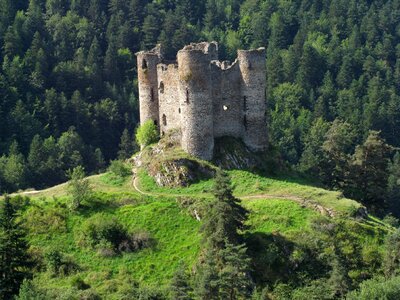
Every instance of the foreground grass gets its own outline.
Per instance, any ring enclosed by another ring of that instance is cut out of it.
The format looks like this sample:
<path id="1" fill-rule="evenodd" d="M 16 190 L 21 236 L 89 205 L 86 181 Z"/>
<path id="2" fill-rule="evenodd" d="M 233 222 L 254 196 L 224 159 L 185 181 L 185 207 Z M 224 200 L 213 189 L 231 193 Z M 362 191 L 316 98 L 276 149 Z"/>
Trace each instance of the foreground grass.
<path id="1" fill-rule="evenodd" d="M 355 211 L 361 207 L 359 203 L 353 200 L 345 198 L 340 192 L 330 191 L 317 187 L 312 186 L 292 178 L 274 178 L 266 177 L 246 171 L 239 170 L 227 171 L 231 177 L 235 196 L 240 198 L 244 198 L 249 196 L 264 195 L 270 198 L 277 197 L 291 199 L 296 198 L 300 200 L 312 202 L 334 211 L 338 214 L 344 216 L 354 215 Z M 210 179 L 197 182 L 186 188 L 177 188 L 159 187 L 154 180 L 144 170 L 140 170 L 138 174 L 140 187 L 143 191 L 151 193 L 156 193 L 160 195 L 187 196 L 198 197 L 196 196 L 208 197 L 212 197 L 211 192 L 213 184 L 213 179 Z"/>
<path id="2" fill-rule="evenodd" d="M 29 237 L 31 247 L 43 255 L 51 249 L 57 249 L 70 256 L 80 269 L 79 277 L 103 296 L 111 295 L 118 290 L 118 285 L 109 291 L 107 286 L 114 284 L 116 279 L 121 285 L 120 274 L 129 269 L 129 273 L 124 275 L 128 279 L 148 285 L 156 284 L 162 286 L 169 282 L 181 261 L 190 266 L 194 264 L 198 255 L 200 245 L 199 222 L 194 219 L 187 213 L 181 210 L 175 201 L 161 198 L 144 200 L 140 199 L 124 199 L 128 204 L 113 205 L 122 199 L 117 195 L 109 193 L 103 196 L 102 209 L 87 207 L 76 213 L 69 213 L 66 220 L 67 224 L 66 230 L 56 230 L 38 234 L 33 231 Z M 110 257 L 104 257 L 98 254 L 95 250 L 84 248 L 78 245 L 77 236 L 85 220 L 100 211 L 106 215 L 114 216 L 131 232 L 148 232 L 156 242 L 154 247 L 136 252 Z M 70 287 L 71 278 L 78 275 L 51 277 L 47 272 L 37 273 L 36 282 L 49 289 L 66 288 Z M 46 204 L 41 203 L 44 208 L 51 207 L 51 200 Z"/>

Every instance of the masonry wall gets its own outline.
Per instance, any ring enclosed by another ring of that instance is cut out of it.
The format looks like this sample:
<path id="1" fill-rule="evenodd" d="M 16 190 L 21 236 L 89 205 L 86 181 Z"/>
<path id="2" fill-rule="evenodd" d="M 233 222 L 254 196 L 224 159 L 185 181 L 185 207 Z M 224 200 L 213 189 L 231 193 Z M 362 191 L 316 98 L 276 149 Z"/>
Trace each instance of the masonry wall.
<path id="1" fill-rule="evenodd" d="M 241 81 L 240 70 L 237 62 L 225 69 L 221 69 L 221 65 L 213 62 L 211 65 L 211 73 L 213 108 L 214 137 L 231 136 L 238 138 L 241 138 L 243 133 L 243 126 L 242 117 L 243 108 L 241 98 Z"/>
<path id="2" fill-rule="evenodd" d="M 213 155 L 214 142 L 213 127 L 213 102 L 211 94 L 211 86 L 210 57 L 201 50 L 184 49 L 179 51 L 177 56 L 178 60 L 180 85 L 180 97 L 182 120 L 181 126 L 182 136 L 182 148 L 190 154 L 205 160 L 211 160 Z"/>
<path id="3" fill-rule="evenodd" d="M 158 84 L 157 70 L 157 66 L 160 61 L 160 57 L 157 53 L 139 52 L 137 55 L 138 61 L 138 65 L 137 67 L 138 71 L 139 93 L 140 119 L 142 125 L 145 122 L 150 119 L 154 121 L 158 126 L 159 122 L 159 109 L 158 92 L 157 88 Z"/>
<path id="4" fill-rule="evenodd" d="M 140 113 L 141 123 L 149 119 L 154 120 L 159 127 L 161 135 L 172 129 L 180 129 L 182 134 L 181 141 L 182 148 L 191 155 L 207 160 L 212 160 L 214 145 L 214 137 L 231 136 L 242 139 L 247 146 L 256 151 L 264 150 L 268 143 L 266 122 L 265 81 L 266 68 L 265 63 L 265 48 L 254 50 L 239 50 L 237 59 L 233 64 L 217 61 L 218 51 L 216 43 L 199 43 L 186 46 L 177 53 L 177 62 L 169 64 L 163 63 L 159 46 L 148 52 L 137 52 L 138 65 Z"/>
<path id="5" fill-rule="evenodd" d="M 180 84 L 179 79 L 178 64 L 159 64 L 157 69 L 158 77 L 159 108 L 160 131 L 161 135 L 163 135 L 172 129 L 180 129 L 181 123 L 181 111 L 179 97 L 179 90 Z"/>
<path id="6" fill-rule="evenodd" d="M 243 140 L 247 146 L 256 151 L 264 150 L 267 145 L 266 109 L 266 104 L 265 93 L 266 83 L 265 76 L 266 72 L 265 51 L 264 47 L 259 49 L 246 51 L 244 50 L 238 50 L 238 58 L 241 76 L 241 94 L 244 104 L 244 129 Z"/>

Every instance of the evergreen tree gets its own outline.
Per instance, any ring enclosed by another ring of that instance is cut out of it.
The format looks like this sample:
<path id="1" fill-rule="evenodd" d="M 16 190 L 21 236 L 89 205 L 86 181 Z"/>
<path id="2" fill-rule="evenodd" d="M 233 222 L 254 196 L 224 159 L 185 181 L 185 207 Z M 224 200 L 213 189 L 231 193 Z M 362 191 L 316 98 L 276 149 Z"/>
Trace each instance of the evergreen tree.
<path id="1" fill-rule="evenodd" d="M 133 140 L 129 133 L 129 131 L 125 128 L 122 134 L 120 143 L 119 147 L 120 149 L 118 153 L 118 155 L 119 159 L 123 160 L 127 159 L 132 156 L 134 149 Z"/>
<path id="2" fill-rule="evenodd" d="M 321 149 L 324 151 L 324 159 L 321 163 L 320 171 L 320 175 L 324 182 L 330 186 L 337 189 L 343 190 L 347 185 L 349 169 L 349 162 L 355 143 L 355 133 L 350 124 L 336 119 L 332 124 L 327 133 Z"/>
<path id="3" fill-rule="evenodd" d="M 351 194 L 354 198 L 362 200 L 367 205 L 371 207 L 380 208 L 386 206 L 385 199 L 385 194 L 387 186 L 388 175 L 387 170 L 391 148 L 379 135 L 379 132 L 375 131 L 370 131 L 368 137 L 364 143 L 357 147 L 352 159 L 351 178 L 351 183 L 352 189 Z"/>
<path id="4" fill-rule="evenodd" d="M 12 297 L 18 293 L 20 286 L 25 278 L 29 276 L 30 267 L 32 266 L 31 261 L 27 253 L 28 247 L 26 240 L 26 234 L 18 220 L 18 212 L 12 203 L 10 197 L 5 197 L 1 204 L 0 215 L 0 299 L 12 299 Z"/>
<path id="5" fill-rule="evenodd" d="M 400 153 L 397 151 L 393 158 L 389 163 L 388 168 L 388 176 L 387 193 L 389 210 L 397 217 L 400 217 Z"/>
<path id="6" fill-rule="evenodd" d="M 239 231 L 244 229 L 244 221 L 246 220 L 248 211 L 240 205 L 240 200 L 233 196 L 230 179 L 226 173 L 222 171 L 218 171 L 216 175 L 213 190 L 215 201 L 213 201 L 208 209 L 208 213 L 205 215 L 202 227 L 202 231 L 205 237 L 206 236 L 211 248 L 216 249 L 224 246 L 225 240 L 233 244 L 237 244 L 241 239 L 239 233 Z"/>
<path id="7" fill-rule="evenodd" d="M 186 272 L 186 267 L 184 264 L 180 264 L 180 265 L 175 273 L 171 283 L 171 295 L 173 299 L 180 300 L 188 300 L 192 299 L 191 295 L 192 289 L 189 282 L 190 278 L 189 276 Z"/>

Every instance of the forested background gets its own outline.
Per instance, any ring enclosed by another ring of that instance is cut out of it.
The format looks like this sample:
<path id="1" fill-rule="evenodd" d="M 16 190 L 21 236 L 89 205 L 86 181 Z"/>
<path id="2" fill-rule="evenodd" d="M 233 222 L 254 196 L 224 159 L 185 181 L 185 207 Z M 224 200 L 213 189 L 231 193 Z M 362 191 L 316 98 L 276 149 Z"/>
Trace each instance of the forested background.
<path id="1" fill-rule="evenodd" d="M 399 194 L 400 158 L 394 154 L 400 142 L 400 2 L 395 0 L 298 0 L 294 1 L 272 0 L 210 0 L 206 1 L 184 0 L 0 0 L 0 42 L 1 46 L 0 107 L 0 190 L 9 192 L 26 187 L 40 188 L 65 180 L 65 171 L 82 164 L 89 173 L 101 170 L 110 159 L 125 158 L 135 147 L 132 137 L 138 118 L 135 51 L 149 49 L 160 41 L 166 49 L 166 56 L 170 59 L 185 44 L 202 40 L 217 40 L 220 45 L 221 58 L 235 59 L 237 48 L 267 47 L 267 95 L 269 106 L 270 140 L 288 166 L 320 178 L 327 186 L 344 190 L 346 194 L 373 206 L 392 205 Z"/>

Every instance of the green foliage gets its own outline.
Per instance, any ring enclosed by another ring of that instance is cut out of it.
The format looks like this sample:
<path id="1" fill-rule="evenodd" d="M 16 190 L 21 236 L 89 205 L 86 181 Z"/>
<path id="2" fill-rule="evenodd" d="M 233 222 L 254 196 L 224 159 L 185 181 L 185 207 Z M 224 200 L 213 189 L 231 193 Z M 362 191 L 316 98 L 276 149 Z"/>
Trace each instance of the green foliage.
<path id="1" fill-rule="evenodd" d="M 15 298 L 18 300 L 40 300 L 44 298 L 45 294 L 30 280 L 24 280 L 20 288 L 18 296 Z"/>
<path id="2" fill-rule="evenodd" d="M 9 299 L 16 295 L 24 279 L 30 275 L 30 268 L 32 267 L 32 263 L 28 254 L 28 244 L 26 238 L 26 233 L 18 219 L 18 215 L 19 213 L 9 197 L 5 197 L 1 204 L 0 213 L 0 299 Z"/>
<path id="3" fill-rule="evenodd" d="M 58 250 L 54 249 L 50 249 L 45 253 L 44 258 L 47 270 L 54 276 L 67 276 L 79 270 L 79 266 L 70 258 L 65 256 L 63 253 Z"/>
<path id="4" fill-rule="evenodd" d="M 209 204 L 201 229 L 204 235 L 205 245 L 205 257 L 204 261 L 199 263 L 199 271 L 196 277 L 196 292 L 197 296 L 203 299 L 247 299 L 251 294 L 253 284 L 249 275 L 250 269 L 250 259 L 246 254 L 247 249 L 244 244 L 240 244 L 241 238 L 240 233 L 245 227 L 244 222 L 246 221 L 248 212 L 239 204 L 239 200 L 234 197 L 232 192 L 230 179 L 227 174 L 221 171 L 217 171 L 215 182 L 213 189 L 215 200 Z"/>
<path id="5" fill-rule="evenodd" d="M 379 277 L 369 280 L 367 280 L 361 284 L 360 289 L 356 291 L 349 293 L 346 297 L 346 299 L 353 300 L 374 300 L 383 299 L 394 300 L 400 298 L 400 277 L 395 277 L 388 279 Z"/>
<path id="6" fill-rule="evenodd" d="M 158 140 L 159 136 L 157 127 L 152 120 L 149 120 L 140 126 L 139 126 L 136 132 L 136 139 L 139 145 L 144 146 L 143 147 L 155 142 Z"/>
<path id="7" fill-rule="evenodd" d="M 180 300 L 188 300 L 192 299 L 191 295 L 192 291 L 192 289 L 190 285 L 190 277 L 187 273 L 186 266 L 182 263 L 178 268 L 173 277 L 171 283 L 171 296 L 173 299 Z"/>
<path id="8" fill-rule="evenodd" d="M 132 174 L 132 172 L 130 166 L 126 163 L 120 160 L 113 160 L 115 161 L 111 161 L 110 165 L 108 169 L 108 170 L 116 176 L 119 177 L 123 178 L 127 177 Z"/>
<path id="9" fill-rule="evenodd" d="M 89 181 L 85 177 L 84 167 L 79 166 L 69 171 L 68 175 L 70 179 L 68 183 L 68 189 L 70 194 L 72 198 L 69 206 L 71 210 L 77 210 L 81 206 L 83 201 L 89 201 L 92 196 L 92 190 Z"/>
<path id="10" fill-rule="evenodd" d="M 400 231 L 398 228 L 396 231 L 387 236 L 385 243 L 386 249 L 383 264 L 384 272 L 386 277 L 388 278 L 399 274 L 400 260 Z"/>
<path id="11" fill-rule="evenodd" d="M 122 252 L 127 252 L 127 253 L 136 251 L 154 246 L 155 241 L 146 231 L 138 231 L 130 234 L 123 225 L 114 217 L 105 214 L 99 213 L 86 220 L 79 231 L 76 234 L 76 238 L 77 244 L 95 250 L 102 256 L 113 256 Z"/>

